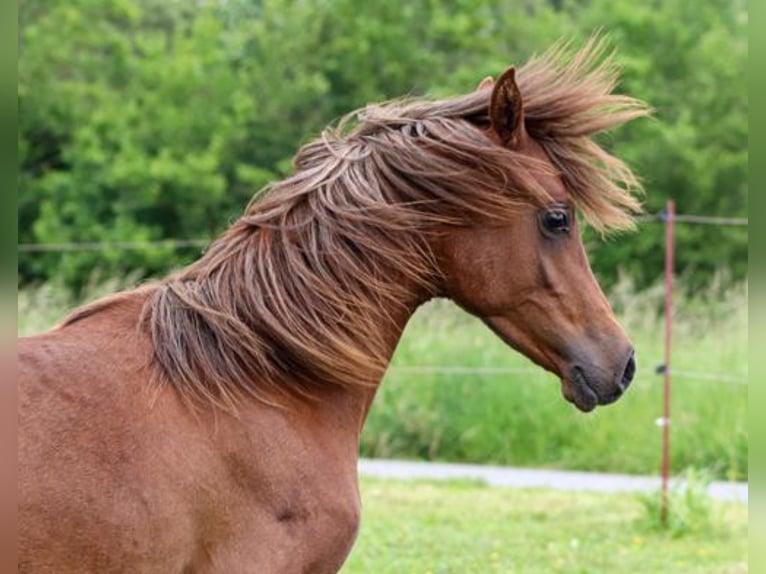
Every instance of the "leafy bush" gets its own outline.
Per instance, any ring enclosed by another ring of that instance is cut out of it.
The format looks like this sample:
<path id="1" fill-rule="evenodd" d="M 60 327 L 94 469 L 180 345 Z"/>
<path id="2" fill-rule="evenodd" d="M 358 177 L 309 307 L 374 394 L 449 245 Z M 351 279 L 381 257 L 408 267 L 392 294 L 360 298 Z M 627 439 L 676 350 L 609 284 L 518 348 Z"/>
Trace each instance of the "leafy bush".
<path id="1" fill-rule="evenodd" d="M 473 89 L 479 80 L 548 47 L 563 35 L 580 42 L 599 28 L 608 33 L 626 73 L 620 89 L 644 99 L 656 108 L 656 119 L 629 125 L 605 142 L 642 174 L 648 191 L 646 205 L 651 212 L 662 209 L 667 198 L 676 198 L 679 212 L 735 216 L 747 214 L 747 102 L 744 67 L 747 54 L 747 9 L 743 0 L 666 1 L 643 5 L 627 0 L 595 0 L 591 2 L 476 0 L 465 2 L 392 2 L 364 5 L 348 0 L 305 2 L 237 0 L 189 3 L 154 0 L 27 0 L 19 6 L 19 242 L 32 243 L 208 238 L 218 234 L 264 184 L 287 173 L 298 146 L 340 115 L 369 102 L 410 94 L 452 95 Z M 196 252 L 161 249 L 20 254 L 19 272 L 22 284 L 61 277 L 69 286 L 82 287 L 96 265 L 115 276 L 138 268 L 154 275 L 193 258 Z M 728 267 L 734 280 L 745 276 L 747 261 L 747 231 L 741 228 L 681 226 L 678 231 L 678 266 L 691 272 L 690 287 L 699 288 L 719 267 Z M 622 267 L 642 286 L 652 283 L 661 268 L 662 226 L 647 223 L 642 233 L 611 241 L 593 251 L 594 266 L 601 279 L 611 285 Z"/>

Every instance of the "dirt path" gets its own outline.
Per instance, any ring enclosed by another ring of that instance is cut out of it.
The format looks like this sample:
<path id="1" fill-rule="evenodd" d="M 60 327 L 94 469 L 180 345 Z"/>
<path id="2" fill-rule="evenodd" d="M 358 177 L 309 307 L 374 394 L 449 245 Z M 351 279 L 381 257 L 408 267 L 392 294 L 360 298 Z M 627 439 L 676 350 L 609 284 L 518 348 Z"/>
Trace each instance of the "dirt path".
<path id="1" fill-rule="evenodd" d="M 362 476 L 403 479 L 479 479 L 490 485 L 513 488 L 530 487 L 545 487 L 562 490 L 570 490 L 612 492 L 625 492 L 648 491 L 660 489 L 660 477 L 627 475 L 587 472 L 528 469 L 481 465 L 370 459 L 362 459 L 359 463 L 359 471 Z M 712 497 L 718 500 L 748 502 L 748 483 L 712 482 L 707 489 Z M 678 479 L 671 479 L 671 486 L 683 482 Z"/>

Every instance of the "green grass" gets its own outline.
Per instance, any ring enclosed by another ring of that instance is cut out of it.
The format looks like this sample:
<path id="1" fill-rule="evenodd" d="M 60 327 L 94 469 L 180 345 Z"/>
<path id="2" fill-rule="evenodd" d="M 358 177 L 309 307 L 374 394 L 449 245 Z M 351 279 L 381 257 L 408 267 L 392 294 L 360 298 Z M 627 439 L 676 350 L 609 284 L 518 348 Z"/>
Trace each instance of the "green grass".
<path id="1" fill-rule="evenodd" d="M 532 573 L 659 573 L 747 573 L 747 505 L 711 503 L 714 520 L 681 536 L 650 526 L 645 506 L 636 495 L 558 492 L 544 489 L 501 489 L 470 482 L 437 483 L 420 481 L 408 483 L 362 479 L 363 514 L 359 540 L 341 573 L 409 574 Z"/>
<path id="2" fill-rule="evenodd" d="M 663 362 L 662 288 L 636 293 L 628 281 L 622 280 L 609 297 L 637 348 L 639 369 L 632 387 L 618 403 L 584 415 L 562 399 L 558 381 L 506 346 L 481 323 L 445 301 L 436 301 L 421 308 L 410 322 L 374 404 L 362 438 L 362 455 L 376 457 L 393 457 L 652 474 L 660 467 L 661 428 L 654 423 L 662 415 L 662 379 L 654 369 Z M 673 379 L 672 466 L 676 474 L 688 468 L 701 469 L 720 479 L 745 479 L 748 472 L 747 385 L 678 376 Z M 673 361 L 676 370 L 747 378 L 747 291 L 745 285 L 725 288 L 713 284 L 708 291 L 693 298 L 677 298 Z M 61 289 L 51 284 L 19 292 L 19 333 L 40 331 L 61 319 L 78 301 Z M 530 369 L 523 374 L 413 374 L 395 370 L 407 366 L 504 367 Z M 132 283 L 130 278 L 91 285 L 85 298 L 90 299 Z"/>

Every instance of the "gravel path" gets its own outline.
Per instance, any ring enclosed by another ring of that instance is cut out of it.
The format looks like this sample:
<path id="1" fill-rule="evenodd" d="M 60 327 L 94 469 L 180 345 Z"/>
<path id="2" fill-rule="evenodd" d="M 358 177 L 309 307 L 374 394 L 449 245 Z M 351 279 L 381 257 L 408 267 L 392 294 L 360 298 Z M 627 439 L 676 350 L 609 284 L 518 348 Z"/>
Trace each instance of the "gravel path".
<path id="1" fill-rule="evenodd" d="M 359 463 L 359 473 L 363 476 L 403 479 L 479 479 L 490 485 L 513 488 L 530 487 L 545 487 L 562 490 L 612 492 L 625 492 L 648 491 L 659 489 L 661 482 L 659 477 L 611 474 L 588 472 L 527 469 L 482 465 L 404 461 L 395 460 L 361 459 Z M 709 485 L 708 490 L 711 496 L 719 500 L 748 502 L 748 483 L 714 482 Z M 678 479 L 671 479 L 671 486 L 682 482 Z"/>

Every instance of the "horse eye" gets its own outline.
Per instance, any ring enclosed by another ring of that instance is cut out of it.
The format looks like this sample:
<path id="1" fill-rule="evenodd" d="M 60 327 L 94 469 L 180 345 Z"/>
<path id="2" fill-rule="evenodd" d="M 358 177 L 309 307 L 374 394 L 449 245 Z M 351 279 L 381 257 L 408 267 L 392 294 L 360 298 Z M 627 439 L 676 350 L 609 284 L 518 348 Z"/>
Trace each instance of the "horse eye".
<path id="1" fill-rule="evenodd" d="M 563 234 L 569 232 L 569 214 L 567 209 L 562 207 L 556 207 L 544 211 L 541 215 L 541 224 L 545 231 L 556 234 Z"/>

